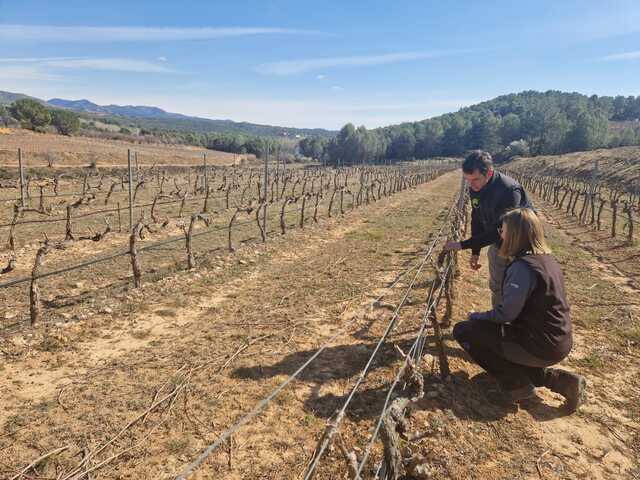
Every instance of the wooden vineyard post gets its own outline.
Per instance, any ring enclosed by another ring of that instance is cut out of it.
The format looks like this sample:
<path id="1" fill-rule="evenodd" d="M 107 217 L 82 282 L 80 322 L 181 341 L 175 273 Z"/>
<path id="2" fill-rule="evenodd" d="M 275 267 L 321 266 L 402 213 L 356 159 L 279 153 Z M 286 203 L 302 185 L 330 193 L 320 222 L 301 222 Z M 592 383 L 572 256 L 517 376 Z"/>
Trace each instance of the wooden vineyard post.
<path id="1" fill-rule="evenodd" d="M 24 168 L 22 158 L 22 153 L 21 148 L 18 148 L 18 152 L 19 174 L 20 187 L 21 201 L 21 205 L 22 207 L 26 206 L 25 199 L 25 187 Z"/>
<path id="2" fill-rule="evenodd" d="M 266 234 L 262 224 L 260 220 L 260 216 L 261 210 L 262 208 L 266 209 L 267 204 L 265 203 L 263 204 L 259 204 L 256 210 L 256 222 L 259 229 L 262 241 L 262 242 L 266 242 Z"/>
<path id="3" fill-rule="evenodd" d="M 129 195 L 129 225 L 131 231 L 133 228 L 133 172 L 131 158 L 131 153 L 128 148 L 128 183 L 129 191 L 128 189 Z"/>
<path id="4" fill-rule="evenodd" d="M 134 287 L 138 289 L 141 285 L 141 280 L 142 270 L 139 262 L 137 248 L 137 240 L 141 232 L 144 225 L 142 222 L 138 222 L 135 227 L 131 229 L 130 236 L 130 248 L 129 253 L 131 257 L 131 261 L 132 269 L 134 280 Z"/>
<path id="5" fill-rule="evenodd" d="M 267 223 L 267 219 L 266 204 L 268 201 L 268 165 L 269 151 L 269 147 L 267 147 L 267 151 L 265 156 L 264 169 L 264 193 L 263 200 L 265 207 L 263 212 L 263 216 L 262 229 L 264 230 L 263 241 L 266 242 Z M 258 210 L 260 209 L 258 206 Z"/>
<path id="6" fill-rule="evenodd" d="M 122 230 L 121 211 L 121 209 L 120 202 L 117 202 L 118 223 L 119 227 L 119 231 L 121 234 Z"/>
<path id="7" fill-rule="evenodd" d="M 282 204 L 280 214 L 280 223 L 282 235 L 285 235 L 286 231 L 285 212 L 285 208 L 290 201 L 291 200 L 287 197 L 286 196 Z"/>
<path id="8" fill-rule="evenodd" d="M 235 250 L 232 244 L 232 231 L 233 225 L 239 212 L 242 210 L 238 207 L 232 216 L 228 225 L 228 248 L 230 252 L 236 251 Z"/>
<path id="9" fill-rule="evenodd" d="M 612 220 L 611 233 L 611 237 L 616 237 L 617 216 L 618 198 L 617 194 L 611 194 L 613 195 L 610 201 L 610 202 L 612 209 Z"/>
<path id="10" fill-rule="evenodd" d="M 207 156 L 205 152 L 203 155 L 204 180 L 204 184 L 205 192 L 207 192 L 208 194 L 209 183 L 208 181 Z"/>
<path id="11" fill-rule="evenodd" d="M 599 199 L 600 204 L 599 205 L 598 210 L 596 223 L 597 227 L 597 230 L 600 231 L 601 229 L 601 216 L 606 200 L 600 196 Z"/>
<path id="12" fill-rule="evenodd" d="M 72 226 L 71 219 L 73 206 L 70 204 L 66 206 L 66 224 L 65 229 L 66 231 L 65 236 L 65 240 L 67 241 L 74 240 L 74 238 L 72 232 Z"/>
<path id="13" fill-rule="evenodd" d="M 51 250 L 47 240 L 44 245 L 37 250 L 34 265 L 31 273 L 30 296 L 30 323 L 32 327 L 40 320 L 41 307 L 40 300 L 41 300 L 41 296 L 38 284 L 38 277 L 40 269 L 44 263 L 45 255 Z"/>
<path id="14" fill-rule="evenodd" d="M 590 225 L 594 225 L 596 221 L 596 211 L 595 204 L 596 194 L 595 192 L 591 194 L 590 199 L 590 213 L 591 211 Z"/>
<path id="15" fill-rule="evenodd" d="M 18 219 L 22 210 L 20 206 L 16 203 L 13 208 L 14 208 L 14 213 L 11 224 L 9 233 L 9 237 L 8 241 L 9 247 L 12 251 L 15 251 L 15 227 Z"/>
<path id="16" fill-rule="evenodd" d="M 39 186 L 39 205 L 38 209 L 39 209 L 41 213 L 46 213 L 46 210 L 44 202 L 44 186 Z"/>
<path id="17" fill-rule="evenodd" d="M 307 195 L 303 195 L 302 198 L 301 214 L 300 215 L 299 227 L 302 229 L 304 228 L 305 214 L 305 207 L 306 203 Z"/>
<path id="18" fill-rule="evenodd" d="M 225 196 L 226 206 L 226 207 L 224 208 L 229 209 L 229 198 L 231 187 L 231 183 L 229 183 L 228 187 L 227 187 Z"/>
<path id="19" fill-rule="evenodd" d="M 208 213 L 208 206 L 210 194 L 210 190 L 208 186 L 208 182 L 205 182 L 206 186 L 205 187 L 205 197 L 203 206 L 202 213 Z"/>
<path id="20" fill-rule="evenodd" d="M 315 192 L 315 197 L 314 212 L 313 217 L 314 223 L 317 223 L 318 222 L 317 217 L 319 201 L 321 194 L 320 192 L 316 193 Z"/>
<path id="21" fill-rule="evenodd" d="M 623 210 L 627 215 L 628 238 L 627 239 L 628 242 L 631 246 L 633 243 L 633 236 L 634 230 L 632 210 L 631 205 L 627 202 L 625 202 L 625 205 Z"/>

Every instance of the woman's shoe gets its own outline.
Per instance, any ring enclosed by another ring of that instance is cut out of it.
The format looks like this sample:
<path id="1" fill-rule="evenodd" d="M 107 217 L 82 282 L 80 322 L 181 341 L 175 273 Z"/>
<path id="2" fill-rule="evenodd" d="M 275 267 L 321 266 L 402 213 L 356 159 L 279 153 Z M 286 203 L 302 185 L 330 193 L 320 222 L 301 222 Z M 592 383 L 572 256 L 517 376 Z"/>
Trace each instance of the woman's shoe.
<path id="1" fill-rule="evenodd" d="M 544 386 L 548 388 L 552 391 L 561 395 L 565 398 L 565 403 L 564 408 L 571 413 L 575 412 L 586 400 L 586 380 L 583 376 L 559 369 L 547 368 L 545 371 L 545 381 Z"/>
<path id="2" fill-rule="evenodd" d="M 531 399 L 536 396 L 534 387 L 531 383 L 527 385 L 514 389 L 504 391 L 505 395 L 510 401 L 514 403 L 519 402 L 525 400 Z"/>

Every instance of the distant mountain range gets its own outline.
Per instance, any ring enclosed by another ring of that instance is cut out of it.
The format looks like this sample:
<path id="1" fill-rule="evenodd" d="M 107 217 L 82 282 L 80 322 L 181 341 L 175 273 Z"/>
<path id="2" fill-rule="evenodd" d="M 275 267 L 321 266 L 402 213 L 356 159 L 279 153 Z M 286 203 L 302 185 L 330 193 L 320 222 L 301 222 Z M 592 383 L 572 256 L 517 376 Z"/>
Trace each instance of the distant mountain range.
<path id="1" fill-rule="evenodd" d="M 99 114 L 115 115 L 134 118 L 154 118 L 189 119 L 208 120 L 195 117 L 191 117 L 175 113 L 167 112 L 157 107 L 128 105 L 124 106 L 116 105 L 108 105 L 102 106 L 85 99 L 79 100 L 67 100 L 58 98 L 54 98 L 47 101 L 46 103 L 52 106 L 83 112 Z"/>
<path id="2" fill-rule="evenodd" d="M 24 98 L 34 98 L 24 94 L 18 93 L 13 93 L 4 91 L 0 91 L 0 105 L 7 105 L 12 103 L 17 100 Z M 41 100 L 37 99 L 36 100 L 43 102 Z"/>
<path id="3" fill-rule="evenodd" d="M 46 101 L 33 97 L 24 94 L 0 91 L 0 105 L 9 104 L 22 98 L 32 98 L 48 106 L 76 111 L 90 118 L 108 119 L 124 126 L 133 126 L 141 128 L 199 132 L 204 133 L 214 132 L 219 133 L 223 132 L 270 136 L 304 136 L 317 135 L 329 137 L 334 136 L 336 132 L 324 129 L 306 129 L 255 124 L 247 122 L 237 122 L 230 120 L 216 120 L 173 113 L 154 106 L 112 105 L 99 105 L 85 99 L 79 100 L 70 100 L 55 98 Z"/>

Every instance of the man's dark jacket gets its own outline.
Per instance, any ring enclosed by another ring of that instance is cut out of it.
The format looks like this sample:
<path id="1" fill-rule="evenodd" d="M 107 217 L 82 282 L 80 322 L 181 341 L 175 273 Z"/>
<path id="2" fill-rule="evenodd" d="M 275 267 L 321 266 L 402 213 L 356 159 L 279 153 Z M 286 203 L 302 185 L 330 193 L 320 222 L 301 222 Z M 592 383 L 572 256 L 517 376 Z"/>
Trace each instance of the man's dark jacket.
<path id="1" fill-rule="evenodd" d="M 514 208 L 524 207 L 533 208 L 522 186 L 514 179 L 504 174 L 494 170 L 491 179 L 479 192 L 475 192 L 470 189 L 470 198 L 472 207 L 471 238 L 461 242 L 461 248 L 466 249 L 472 249 L 472 254 L 478 255 L 481 248 L 493 244 L 499 244 L 500 240 L 498 229 L 501 223 L 501 217 L 508 211 Z"/>

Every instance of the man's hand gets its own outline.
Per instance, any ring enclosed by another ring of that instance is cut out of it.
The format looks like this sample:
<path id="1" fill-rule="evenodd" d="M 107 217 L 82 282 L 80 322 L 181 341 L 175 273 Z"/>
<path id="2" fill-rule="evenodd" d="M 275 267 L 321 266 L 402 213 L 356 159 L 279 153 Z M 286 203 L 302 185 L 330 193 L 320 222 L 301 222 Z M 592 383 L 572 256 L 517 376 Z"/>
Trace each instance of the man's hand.
<path id="1" fill-rule="evenodd" d="M 470 264 L 469 262 L 470 267 L 474 270 L 479 270 L 481 267 L 481 265 L 479 261 L 479 255 L 471 255 L 470 260 Z"/>
<path id="2" fill-rule="evenodd" d="M 450 240 L 445 243 L 444 248 L 445 251 L 454 251 L 461 250 L 461 246 L 460 242 Z"/>

